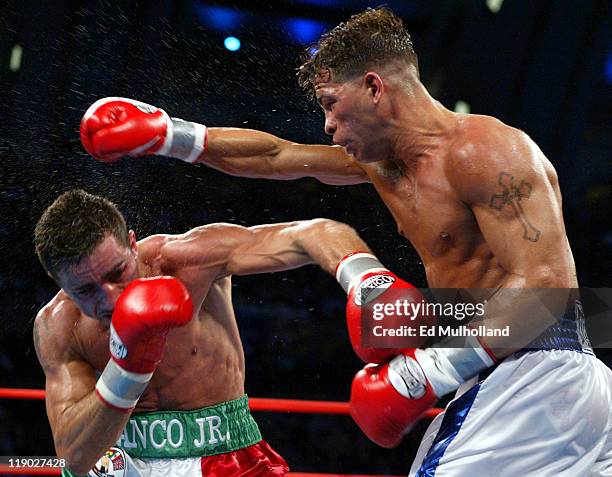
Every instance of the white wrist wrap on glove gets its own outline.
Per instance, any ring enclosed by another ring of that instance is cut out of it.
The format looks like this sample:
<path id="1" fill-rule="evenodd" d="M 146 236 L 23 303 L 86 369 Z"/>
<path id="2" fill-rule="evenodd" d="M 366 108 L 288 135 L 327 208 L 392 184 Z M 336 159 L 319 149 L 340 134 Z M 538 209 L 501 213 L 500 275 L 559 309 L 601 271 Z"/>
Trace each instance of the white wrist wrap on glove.
<path id="1" fill-rule="evenodd" d="M 412 357 L 401 354 L 393 358 L 389 363 L 388 374 L 390 382 L 397 392 L 406 398 L 411 399 L 418 399 L 425 396 L 427 380 L 421 366 Z"/>
<path id="2" fill-rule="evenodd" d="M 482 347 L 476 338 L 470 336 L 464 347 L 450 348 L 443 348 L 443 343 L 423 350 L 418 348 L 415 352 L 415 357 L 422 368 L 436 395 L 441 397 L 458 389 L 461 384 L 476 375 L 494 365 L 494 361 Z"/>
<path id="3" fill-rule="evenodd" d="M 177 158 L 189 163 L 194 163 L 205 151 L 207 147 L 207 137 L 208 131 L 206 126 L 198 123 L 186 121 L 176 118 L 168 118 L 167 127 L 166 138 L 163 145 L 157 153 L 159 155 Z"/>
<path id="4" fill-rule="evenodd" d="M 361 279 L 366 273 L 384 271 L 388 271 L 378 259 L 377 257 L 370 253 L 364 252 L 356 252 L 342 259 L 337 266 L 336 274 L 336 278 L 347 294 Z"/>
<path id="5" fill-rule="evenodd" d="M 96 392 L 103 401 L 113 407 L 123 410 L 129 410 L 133 408 L 146 388 L 153 374 L 152 372 L 143 374 L 126 371 L 111 359 L 108 363 L 96 384 Z"/>

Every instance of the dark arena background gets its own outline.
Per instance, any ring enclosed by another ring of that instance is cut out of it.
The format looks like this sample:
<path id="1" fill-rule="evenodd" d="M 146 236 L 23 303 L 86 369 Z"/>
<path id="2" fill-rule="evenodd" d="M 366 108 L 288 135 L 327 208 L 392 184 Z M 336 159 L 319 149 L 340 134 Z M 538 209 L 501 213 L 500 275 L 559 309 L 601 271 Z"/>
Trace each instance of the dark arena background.
<path id="1" fill-rule="evenodd" d="M 323 114 L 297 86 L 296 73 L 300 52 L 326 30 L 376 2 L 355 0 L 221 1 L 180 0 L 147 2 L 3 1 L 0 10 L 0 317 L 0 387 L 44 388 L 44 377 L 32 346 L 32 322 L 38 310 L 58 291 L 53 281 L 45 275 L 33 251 L 32 230 L 42 211 L 62 192 L 77 187 L 108 197 L 118 205 L 139 238 L 156 233 L 179 233 L 204 223 L 227 222 L 246 225 L 320 217 L 332 218 L 353 225 L 390 270 L 421 287 L 426 285 L 420 260 L 407 241 L 398 235 L 394 221 L 371 186 L 332 187 L 307 179 L 290 182 L 242 179 L 157 156 L 102 165 L 83 152 L 78 135 L 79 119 L 91 103 L 104 96 L 126 96 L 162 107 L 171 115 L 209 125 L 257 128 L 300 143 L 331 143 L 323 132 Z M 403 18 L 414 39 L 423 81 L 434 97 L 451 109 L 494 116 L 529 133 L 556 167 L 564 199 L 565 222 L 582 287 L 610 287 L 612 258 L 612 172 L 610 124 L 612 72 L 610 13 L 608 0 L 397 0 L 386 4 Z M 362 365 L 351 350 L 345 325 L 344 294 L 333 278 L 313 266 L 298 271 L 233 279 L 234 301 L 247 361 L 246 390 L 250 396 L 346 401 L 352 376 Z M 396 450 L 383 450 L 368 441 L 348 416 L 257 412 L 255 416 L 266 439 L 284 456 L 294 471 L 406 475 L 427 422 L 421 422 Z M 54 455 L 53 441 L 42 401 L 4 400 L 0 400 L 0 455 Z M 598 350 L 599 357 L 611 363 L 606 350 Z"/>

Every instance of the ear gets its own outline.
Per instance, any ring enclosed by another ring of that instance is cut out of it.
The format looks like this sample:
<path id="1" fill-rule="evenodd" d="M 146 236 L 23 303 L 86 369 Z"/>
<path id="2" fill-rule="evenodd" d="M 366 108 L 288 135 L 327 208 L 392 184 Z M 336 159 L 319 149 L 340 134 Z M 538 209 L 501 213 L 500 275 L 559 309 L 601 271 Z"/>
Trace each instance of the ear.
<path id="1" fill-rule="evenodd" d="M 367 89 L 375 104 L 379 103 L 382 97 L 384 90 L 384 86 L 383 81 L 379 74 L 374 72 L 366 72 L 364 79 L 365 85 Z"/>
<path id="2" fill-rule="evenodd" d="M 135 233 L 131 228 L 128 232 L 129 241 L 129 245 L 132 252 L 135 254 L 137 253 L 137 241 Z"/>

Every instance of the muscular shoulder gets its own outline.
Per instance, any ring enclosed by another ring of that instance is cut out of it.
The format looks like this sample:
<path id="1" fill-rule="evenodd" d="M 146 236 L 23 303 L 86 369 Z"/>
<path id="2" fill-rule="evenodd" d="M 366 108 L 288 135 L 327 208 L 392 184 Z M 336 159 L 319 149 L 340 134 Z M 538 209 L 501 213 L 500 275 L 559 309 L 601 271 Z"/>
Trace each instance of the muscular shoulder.
<path id="1" fill-rule="evenodd" d="M 520 130 L 507 125 L 499 120 L 490 116 L 474 115 L 460 115 L 458 119 L 458 126 L 456 130 L 456 135 L 451 145 L 450 156 L 453 166 L 463 166 L 470 165 L 476 169 L 483 165 L 504 164 L 510 161 L 515 162 L 528 159 L 524 153 L 532 153 L 531 149 L 537 147 L 527 134 Z"/>
<path id="2" fill-rule="evenodd" d="M 459 115 L 455 137 L 450 145 L 446 167 L 449 181 L 461 197 L 470 201 L 480 201 L 482 193 L 489 194 L 491 186 L 495 184 L 501 174 L 524 174 L 544 172 L 544 156 L 531 138 L 521 130 L 511 127 L 492 117 L 476 115 Z"/>
<path id="3" fill-rule="evenodd" d="M 83 317 L 80 311 L 64 292 L 60 291 L 52 300 L 39 311 L 34 322 L 34 344 L 40 362 L 45 371 L 60 363 L 72 359 L 77 353 L 75 332 L 79 329 L 79 324 Z"/>
<path id="4" fill-rule="evenodd" d="M 213 268 L 221 265 L 228 251 L 232 249 L 239 241 L 241 236 L 247 229 L 241 226 L 225 223 L 215 223 L 194 228 L 183 234 L 175 235 L 156 235 L 139 242 L 139 250 L 140 260 L 148 266 L 153 273 L 165 273 L 174 274 L 181 269 L 195 267 Z"/>

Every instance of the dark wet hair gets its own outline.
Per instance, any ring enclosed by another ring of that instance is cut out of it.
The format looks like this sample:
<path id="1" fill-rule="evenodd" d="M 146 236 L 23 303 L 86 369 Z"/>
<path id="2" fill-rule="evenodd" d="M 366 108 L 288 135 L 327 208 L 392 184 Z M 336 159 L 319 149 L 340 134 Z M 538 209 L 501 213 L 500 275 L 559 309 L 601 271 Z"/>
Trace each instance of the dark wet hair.
<path id="1" fill-rule="evenodd" d="M 35 228 L 34 241 L 36 252 L 41 263 L 48 272 L 55 276 L 60 268 L 77 263 L 83 257 L 91 253 L 104 239 L 108 234 L 112 234 L 122 245 L 129 246 L 129 239 L 126 223 L 121 213 L 113 203 L 105 198 L 88 193 L 80 189 L 75 189 L 62 194 L 44 211 Z"/>
<path id="2" fill-rule="evenodd" d="M 304 54 L 302 66 L 298 70 L 298 79 L 300 86 L 310 94 L 314 94 L 315 80 L 322 70 L 329 69 L 336 80 L 345 81 L 358 74 L 364 73 L 370 67 L 380 66 L 389 60 L 403 60 L 408 64 L 414 66 L 418 73 L 418 61 L 409 32 L 403 26 L 402 19 L 385 7 L 369 8 L 362 12 L 351 16 L 349 20 L 340 24 L 322 36 L 316 45 L 309 47 Z"/>

